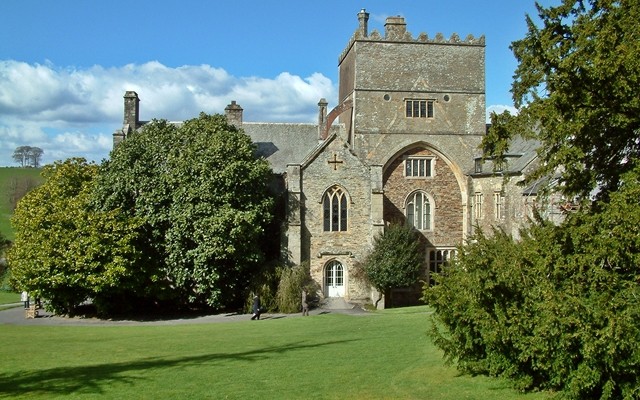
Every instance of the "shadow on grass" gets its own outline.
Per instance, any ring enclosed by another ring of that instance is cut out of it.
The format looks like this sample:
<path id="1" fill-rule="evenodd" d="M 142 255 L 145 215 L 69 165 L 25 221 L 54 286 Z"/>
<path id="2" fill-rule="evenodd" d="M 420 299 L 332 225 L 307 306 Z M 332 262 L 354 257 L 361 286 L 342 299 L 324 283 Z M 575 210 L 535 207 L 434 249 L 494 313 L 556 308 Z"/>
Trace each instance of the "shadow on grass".
<path id="1" fill-rule="evenodd" d="M 133 385 L 137 382 L 152 379 L 134 375 L 135 371 L 146 371 L 154 369 L 182 368 L 192 366 L 202 366 L 228 360 L 254 362 L 266 359 L 275 354 L 283 354 L 287 352 L 308 348 L 314 348 L 356 341 L 352 340 L 330 341 L 312 344 L 299 342 L 286 345 L 259 349 L 236 353 L 215 353 L 196 356 L 177 358 L 148 358 L 139 361 L 70 367 L 60 367 L 41 370 L 26 370 L 0 374 L 0 397 L 16 397 L 28 394 L 32 395 L 55 396 L 75 394 L 105 394 L 105 388 L 112 387 L 114 383 Z"/>

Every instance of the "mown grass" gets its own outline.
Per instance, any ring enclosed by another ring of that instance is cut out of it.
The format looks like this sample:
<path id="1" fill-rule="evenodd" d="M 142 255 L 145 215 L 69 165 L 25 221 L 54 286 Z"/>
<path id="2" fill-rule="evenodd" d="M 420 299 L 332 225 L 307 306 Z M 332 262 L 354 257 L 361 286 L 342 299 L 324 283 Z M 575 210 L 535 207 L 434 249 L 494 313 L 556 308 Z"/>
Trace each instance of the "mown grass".
<path id="1" fill-rule="evenodd" d="M 42 168 L 37 168 L 0 167 L 0 231 L 7 239 L 14 240 L 14 234 L 10 224 L 10 220 L 13 213 L 10 198 L 12 190 L 13 181 L 18 180 L 30 180 L 37 183 L 41 183 L 43 179 L 40 175 Z"/>
<path id="2" fill-rule="evenodd" d="M 20 303 L 20 294 L 2 290 L 0 290 L 0 311 L 6 309 L 16 307 L 15 303 Z"/>
<path id="3" fill-rule="evenodd" d="M 452 367 L 444 366 L 440 352 L 431 344 L 426 334 L 429 324 L 427 307 L 416 307 L 390 312 L 381 312 L 366 316 L 331 314 L 302 317 L 206 324 L 147 326 L 24 326 L 4 325 L 0 331 L 0 397 L 37 399 L 67 398 L 222 399 L 545 399 L 550 397 L 541 393 L 524 395 L 512 390 L 504 380 L 461 375 Z"/>
<path id="4" fill-rule="evenodd" d="M 20 295 L 21 294 L 12 292 L 1 290 L 0 291 L 0 306 L 12 303 L 19 303 L 20 301 Z"/>

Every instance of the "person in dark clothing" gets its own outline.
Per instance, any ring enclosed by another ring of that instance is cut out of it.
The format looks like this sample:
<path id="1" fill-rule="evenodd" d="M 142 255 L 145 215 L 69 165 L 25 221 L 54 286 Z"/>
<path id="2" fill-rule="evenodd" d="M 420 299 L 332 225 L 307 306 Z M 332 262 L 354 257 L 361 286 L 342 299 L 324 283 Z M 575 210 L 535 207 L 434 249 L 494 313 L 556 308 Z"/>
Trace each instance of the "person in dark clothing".
<path id="1" fill-rule="evenodd" d="M 253 304 L 252 309 L 253 315 L 250 320 L 259 320 L 260 318 L 261 310 L 261 306 L 259 296 L 255 295 L 253 299 Z"/>

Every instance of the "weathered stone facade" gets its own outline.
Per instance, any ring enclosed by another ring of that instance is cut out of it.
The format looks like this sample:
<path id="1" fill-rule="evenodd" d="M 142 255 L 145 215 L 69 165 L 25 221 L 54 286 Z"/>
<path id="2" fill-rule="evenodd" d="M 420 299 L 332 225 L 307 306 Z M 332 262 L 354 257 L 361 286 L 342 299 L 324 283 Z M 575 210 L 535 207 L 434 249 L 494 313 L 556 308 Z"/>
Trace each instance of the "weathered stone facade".
<path id="1" fill-rule="evenodd" d="M 292 264 L 309 263 L 312 277 L 322 289 L 321 296 L 339 296 L 351 301 L 370 302 L 376 294 L 357 274 L 357 266 L 371 249 L 373 240 L 391 221 L 408 221 L 422 233 L 425 250 L 425 279 L 455 254 L 455 250 L 477 226 L 500 225 L 515 233 L 525 212 L 522 189 L 515 182 L 507 183 L 491 169 L 478 170 L 479 145 L 485 132 L 485 37 L 460 39 L 455 33 L 447 40 L 439 33 L 432 39 L 423 33 L 414 38 L 408 31 L 403 17 L 388 17 L 383 35 L 375 31 L 368 33 L 368 13 L 363 9 L 358 15 L 358 27 L 339 59 L 339 104 L 328 114 L 326 99 L 318 102 L 318 124 L 283 124 L 242 122 L 242 107 L 233 101 L 225 110 L 230 121 L 252 137 L 260 154 L 269 160 L 275 172 L 282 180 L 287 200 L 287 218 L 283 231 L 283 253 Z M 137 94 L 126 92 L 123 129 L 114 133 L 114 144 L 142 125 L 137 119 Z M 523 173 L 535 158 L 535 148 L 526 143 L 509 172 L 513 177 Z M 402 289 L 391 295 L 394 303 L 418 300 L 420 287 L 419 282 L 412 290 Z M 476 213 L 478 193 L 485 199 L 481 212 Z M 500 195 L 494 203 L 495 192 Z"/>

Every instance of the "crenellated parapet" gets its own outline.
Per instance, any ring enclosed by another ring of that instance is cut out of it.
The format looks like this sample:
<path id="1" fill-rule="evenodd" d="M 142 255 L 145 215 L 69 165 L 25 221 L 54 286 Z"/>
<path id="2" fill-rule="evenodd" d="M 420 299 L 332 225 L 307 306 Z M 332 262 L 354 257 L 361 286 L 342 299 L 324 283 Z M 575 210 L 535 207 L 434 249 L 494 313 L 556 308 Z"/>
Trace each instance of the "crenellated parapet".
<path id="1" fill-rule="evenodd" d="M 398 16 L 392 17 L 388 17 L 385 24 L 385 32 L 383 35 L 375 29 L 369 33 L 367 28 L 368 14 L 362 9 L 359 15 L 360 26 L 353 34 L 346 47 L 339 57 L 338 63 L 340 64 L 356 41 L 408 43 L 416 43 L 454 45 L 485 46 L 485 36 L 483 35 L 476 37 L 470 33 L 463 39 L 455 32 L 448 39 L 441 33 L 437 33 L 434 38 L 430 38 L 426 33 L 422 32 L 415 38 L 406 28 L 406 24 L 403 17 Z"/>

